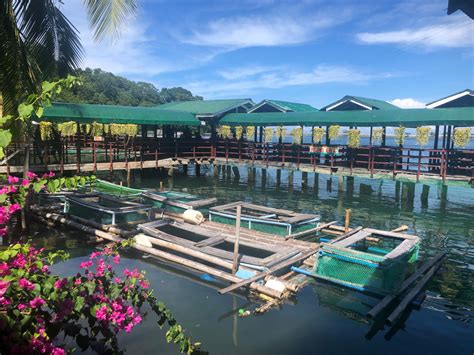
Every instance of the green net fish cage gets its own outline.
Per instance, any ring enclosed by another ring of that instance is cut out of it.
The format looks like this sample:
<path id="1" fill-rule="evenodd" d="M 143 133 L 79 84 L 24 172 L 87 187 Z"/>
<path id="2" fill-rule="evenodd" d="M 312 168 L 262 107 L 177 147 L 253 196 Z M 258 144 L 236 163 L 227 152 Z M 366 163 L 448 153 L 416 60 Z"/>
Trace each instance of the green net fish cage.
<path id="1" fill-rule="evenodd" d="M 322 243 L 316 259 L 314 271 L 316 277 L 354 289 L 383 295 L 392 293 L 397 291 L 411 269 L 410 265 L 417 261 L 419 252 L 419 237 L 405 234 L 368 229 L 363 229 L 348 237 L 333 243 Z"/>
<path id="2" fill-rule="evenodd" d="M 124 226 L 128 224 L 133 224 L 149 220 L 149 212 L 152 208 L 152 206 L 130 201 L 126 201 L 103 194 L 78 194 L 76 195 L 66 196 L 64 208 L 64 212 L 71 215 L 87 219 L 106 225 L 115 225 Z"/>

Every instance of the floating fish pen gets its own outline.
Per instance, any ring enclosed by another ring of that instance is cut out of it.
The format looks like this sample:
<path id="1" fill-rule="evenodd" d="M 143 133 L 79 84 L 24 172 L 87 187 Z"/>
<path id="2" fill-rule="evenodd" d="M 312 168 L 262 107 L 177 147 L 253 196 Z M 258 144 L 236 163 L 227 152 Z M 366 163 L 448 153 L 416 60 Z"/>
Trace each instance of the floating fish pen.
<path id="1" fill-rule="evenodd" d="M 157 208 L 163 209 L 167 213 L 182 215 L 187 210 L 195 210 L 200 211 L 203 215 L 207 215 L 210 207 L 216 204 L 217 200 L 216 198 L 201 199 L 197 196 L 185 193 L 170 191 L 150 192 L 143 192 L 142 197 L 144 202 L 152 205 Z"/>
<path id="2" fill-rule="evenodd" d="M 410 265 L 418 259 L 419 245 L 419 238 L 415 236 L 401 233 L 389 232 L 367 228 L 357 230 L 353 233 L 343 238 L 338 238 L 328 243 L 322 243 L 316 258 L 313 272 L 316 277 L 360 291 L 367 291 L 382 295 L 397 292 L 405 279 Z"/>
<path id="3" fill-rule="evenodd" d="M 296 237 L 310 234 L 318 230 L 320 218 L 317 214 L 302 214 L 287 210 L 273 208 L 242 202 L 235 202 L 224 205 L 213 207 L 209 209 L 209 220 L 215 222 L 231 225 L 235 225 L 237 217 L 237 206 L 241 205 L 241 226 L 248 229 L 286 237 Z"/>
<path id="4" fill-rule="evenodd" d="M 35 203 L 40 206 L 57 205 L 61 205 L 65 204 L 66 196 L 70 196 L 78 193 L 78 191 L 74 190 L 70 191 L 62 191 L 54 193 L 50 193 L 42 191 L 36 194 L 35 197 Z"/>
<path id="5" fill-rule="evenodd" d="M 116 196 L 121 196 L 125 197 L 132 196 L 139 196 L 146 190 L 137 189 L 124 186 L 116 184 L 100 179 L 96 179 L 90 186 L 88 185 L 87 187 L 92 187 L 95 191 L 104 193 Z"/>
<path id="6" fill-rule="evenodd" d="M 149 219 L 149 211 L 153 208 L 151 206 L 131 201 L 122 200 L 108 195 L 95 193 L 97 194 L 68 195 L 65 199 L 64 212 L 74 216 L 95 221 L 95 222 L 106 225 L 121 225 L 132 224 Z"/>
<path id="7" fill-rule="evenodd" d="M 225 233 L 226 232 L 217 233 L 210 229 L 178 221 L 164 219 L 138 225 L 138 228 L 146 234 L 187 248 L 220 258 L 227 261 L 232 261 L 235 239 L 235 234 Z M 264 241 L 250 240 L 243 236 L 239 241 L 239 263 L 244 267 L 257 270 L 264 270 L 293 257 L 300 254 L 304 249 L 289 244 L 285 246 L 272 244 Z"/>

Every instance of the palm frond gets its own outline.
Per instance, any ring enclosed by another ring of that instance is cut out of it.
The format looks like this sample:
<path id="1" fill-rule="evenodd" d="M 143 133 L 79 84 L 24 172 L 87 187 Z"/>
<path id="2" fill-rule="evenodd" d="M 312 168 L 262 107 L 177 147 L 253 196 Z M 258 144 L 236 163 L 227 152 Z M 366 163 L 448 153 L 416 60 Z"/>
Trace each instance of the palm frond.
<path id="1" fill-rule="evenodd" d="M 108 35 L 112 38 L 117 38 L 120 33 L 120 28 L 123 23 L 127 21 L 130 17 L 135 15 L 137 11 L 137 5 L 136 0 L 84 0 L 88 12 L 90 25 L 94 31 L 94 40 L 101 40 Z"/>
<path id="2" fill-rule="evenodd" d="M 21 6 L 18 7 L 18 14 L 20 19 L 19 28 L 28 46 L 29 51 L 36 61 L 42 72 L 42 79 L 49 79 L 53 76 L 63 76 L 76 70 L 79 66 L 83 57 L 83 49 L 81 45 L 77 29 L 71 23 L 56 6 L 52 0 L 43 0 L 39 1 L 23 1 Z"/>
<path id="3" fill-rule="evenodd" d="M 17 26 L 17 16 L 12 0 L 0 0 L 1 7 L 0 11 L 0 92 L 3 97 L 3 108 L 4 114 L 9 114 L 16 115 L 16 108 L 19 102 L 26 91 L 33 91 L 37 87 L 40 70 L 31 56 L 28 52 L 27 47 Z M 20 0 L 18 3 L 24 2 Z"/>

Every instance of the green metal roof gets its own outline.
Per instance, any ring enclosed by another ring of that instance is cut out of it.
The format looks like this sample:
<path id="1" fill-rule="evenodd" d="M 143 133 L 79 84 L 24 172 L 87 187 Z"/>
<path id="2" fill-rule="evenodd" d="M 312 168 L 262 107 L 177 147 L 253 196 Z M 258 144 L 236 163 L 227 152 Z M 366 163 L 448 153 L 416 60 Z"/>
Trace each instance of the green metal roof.
<path id="1" fill-rule="evenodd" d="M 330 104 L 322 108 L 321 107 L 321 111 L 326 111 L 326 109 L 330 107 L 346 101 L 351 100 L 358 102 L 373 109 L 380 110 L 391 110 L 395 109 L 399 110 L 399 107 L 382 100 L 375 99 L 362 97 L 358 96 L 346 95 L 341 99 Z"/>
<path id="2" fill-rule="evenodd" d="M 267 99 L 262 101 L 256 105 L 251 109 L 251 111 L 257 109 L 257 108 L 266 104 L 269 104 L 280 109 L 282 111 L 289 112 L 287 111 L 294 112 L 312 112 L 317 111 L 319 110 L 308 104 L 305 104 L 285 101 L 275 100 L 271 100 Z"/>
<path id="3" fill-rule="evenodd" d="M 328 111 L 306 112 L 270 113 L 229 114 L 224 117 L 219 124 L 250 126 L 272 126 L 279 125 L 292 126 L 296 125 L 313 126 L 324 126 L 333 125 L 367 127 L 374 126 L 397 126 L 402 125 L 406 127 L 414 127 L 426 125 L 441 125 L 474 126 L 474 107 L 464 107 L 460 108 L 418 109 L 376 110 L 354 111 Z"/>
<path id="4" fill-rule="evenodd" d="M 96 122 L 101 123 L 115 123 L 146 124 L 169 125 L 187 125 L 196 126 L 200 125 L 200 121 L 188 112 L 172 110 L 157 110 L 152 107 L 140 107 L 107 105 L 85 104 L 76 104 L 55 102 L 50 106 L 45 108 L 42 120 L 57 122 L 72 121 L 76 121 L 82 123 Z"/>
<path id="5" fill-rule="evenodd" d="M 254 102 L 250 99 L 224 99 L 222 100 L 204 100 L 190 101 L 172 102 L 160 105 L 155 107 L 155 109 L 178 110 L 187 112 L 192 113 L 196 115 L 207 116 L 213 116 L 218 115 L 239 107 L 243 105 L 247 105 L 249 104 L 253 106 Z"/>

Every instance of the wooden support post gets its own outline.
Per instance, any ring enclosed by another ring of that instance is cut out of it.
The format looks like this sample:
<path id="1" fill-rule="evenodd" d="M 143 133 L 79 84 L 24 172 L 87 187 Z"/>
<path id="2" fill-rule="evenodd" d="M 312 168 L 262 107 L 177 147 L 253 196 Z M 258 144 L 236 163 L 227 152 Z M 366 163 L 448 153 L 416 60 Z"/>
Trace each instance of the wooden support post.
<path id="1" fill-rule="evenodd" d="M 345 212 L 345 232 L 346 234 L 349 230 L 349 227 L 351 215 L 351 209 L 346 209 Z"/>
<path id="2" fill-rule="evenodd" d="M 160 191 L 162 192 L 164 190 L 163 185 L 163 181 L 160 181 Z"/>
<path id="3" fill-rule="evenodd" d="M 233 259 L 232 270 L 232 274 L 235 275 L 238 269 L 239 246 L 240 231 L 241 215 L 241 210 L 242 206 L 240 204 L 237 206 L 236 219 L 236 237 L 234 243 L 234 250 Z"/>

